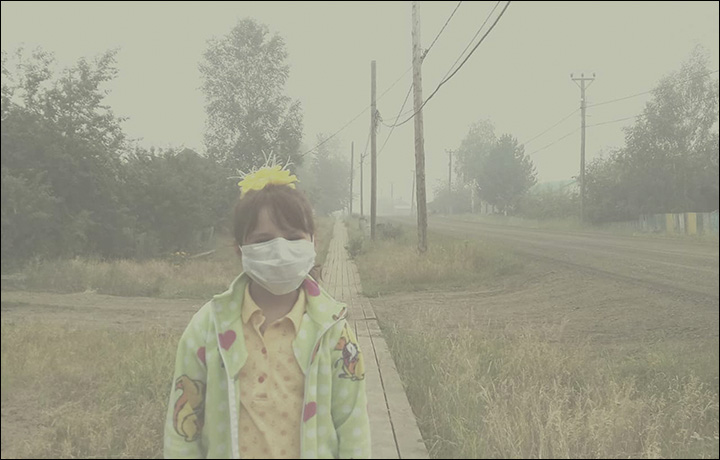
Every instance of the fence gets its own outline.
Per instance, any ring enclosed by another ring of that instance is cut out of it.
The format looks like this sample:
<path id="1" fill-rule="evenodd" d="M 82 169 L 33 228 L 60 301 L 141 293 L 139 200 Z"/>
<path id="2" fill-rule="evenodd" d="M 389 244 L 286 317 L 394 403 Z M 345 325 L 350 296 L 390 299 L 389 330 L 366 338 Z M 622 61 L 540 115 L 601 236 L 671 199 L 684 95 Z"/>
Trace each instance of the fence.
<path id="1" fill-rule="evenodd" d="M 694 212 L 645 215 L 641 215 L 639 219 L 639 230 L 646 232 L 697 235 L 697 234 L 712 235 L 718 235 L 718 210 L 710 213 L 698 213 Z"/>

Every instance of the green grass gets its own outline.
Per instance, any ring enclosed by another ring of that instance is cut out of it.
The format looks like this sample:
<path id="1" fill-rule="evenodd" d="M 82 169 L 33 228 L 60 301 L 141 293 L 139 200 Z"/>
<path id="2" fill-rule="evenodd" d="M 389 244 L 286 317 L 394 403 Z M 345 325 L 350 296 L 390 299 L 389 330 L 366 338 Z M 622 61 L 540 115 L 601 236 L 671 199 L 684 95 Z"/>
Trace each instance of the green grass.
<path id="1" fill-rule="evenodd" d="M 1 361 L 2 369 L 3 443 L 2 458 L 158 458 L 162 456 L 163 429 L 172 377 L 176 346 L 181 332 L 156 327 L 132 332 L 106 329 L 83 330 L 68 324 L 28 322 L 11 323 L 3 320 Z M 11 419 L 5 419 L 6 409 Z"/>
<path id="2" fill-rule="evenodd" d="M 183 253 L 174 254 L 168 258 L 141 261 L 131 260 L 120 260 L 106 261 L 84 258 L 35 261 L 25 266 L 19 275 L 22 281 L 12 283 L 22 289 L 66 293 L 92 291 L 102 294 L 122 296 L 144 296 L 166 298 L 194 298 L 203 299 L 224 291 L 232 279 L 242 271 L 241 261 L 235 253 L 233 240 L 229 237 L 218 237 L 214 253 L 203 257 L 193 258 Z M 321 217 L 317 219 L 318 254 L 317 260 L 320 264 L 325 260 L 332 235 L 333 218 Z"/>
<path id="3" fill-rule="evenodd" d="M 664 346 L 633 353 L 615 352 L 599 353 L 587 343 L 557 343 L 552 327 L 500 332 L 460 326 L 452 332 L 433 327 L 442 312 L 430 312 L 424 317 L 410 319 L 402 325 L 383 324 L 383 329 L 432 458 L 718 458 L 718 338 L 710 338 L 699 359 L 688 362 L 681 347 Z"/>
<path id="4" fill-rule="evenodd" d="M 346 221 L 348 228 L 348 249 L 358 266 L 365 296 L 373 296 L 405 291 L 416 291 L 432 289 L 457 289 L 485 285 L 505 276 L 517 273 L 522 269 L 521 263 L 514 257 L 486 243 L 459 239 L 434 233 L 429 233 L 427 254 L 419 254 L 416 247 L 416 236 L 405 227 L 393 225 L 378 226 L 376 241 L 371 241 L 359 227 L 357 219 Z"/>

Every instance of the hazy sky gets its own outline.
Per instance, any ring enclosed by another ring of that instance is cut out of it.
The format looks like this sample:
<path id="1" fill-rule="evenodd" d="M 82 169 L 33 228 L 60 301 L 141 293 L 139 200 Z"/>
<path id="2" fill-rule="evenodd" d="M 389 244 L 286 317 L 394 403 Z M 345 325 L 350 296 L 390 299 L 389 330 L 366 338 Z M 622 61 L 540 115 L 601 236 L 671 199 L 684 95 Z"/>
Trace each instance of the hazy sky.
<path id="1" fill-rule="evenodd" d="M 313 146 L 317 132 L 333 133 L 370 104 L 370 60 L 377 60 L 378 95 L 411 67 L 411 2 L 10 2 L 2 1 L 2 50 L 11 51 L 22 43 L 54 52 L 61 65 L 69 65 L 82 56 L 91 57 L 118 46 L 119 77 L 108 87 L 112 91 L 107 100 L 117 115 L 129 117 L 124 126 L 126 134 L 148 146 L 186 146 L 204 152 L 202 141 L 205 117 L 198 64 L 208 38 L 226 34 L 240 18 L 253 17 L 285 38 L 291 70 L 286 92 L 303 104 L 305 146 Z M 589 103 L 606 101 L 652 89 L 663 75 L 678 68 L 697 43 L 710 51 L 712 71 L 718 68 L 718 2 L 513 2 L 494 30 L 454 78 L 444 85 L 424 109 L 426 165 L 429 197 L 438 181 L 447 179 L 448 156 L 445 150 L 457 148 L 472 122 L 490 118 L 499 134 L 511 133 L 522 143 L 556 123 L 579 106 L 579 90 L 568 74 L 572 72 L 598 75 L 587 93 Z M 480 26 L 496 2 L 464 2 L 423 63 L 424 95 L 429 95 Z M 393 182 L 396 196 L 409 199 L 414 161 L 413 122 L 397 128 L 378 160 L 379 193 L 388 196 Z M 579 170 L 580 130 L 551 147 L 532 154 L 540 182 L 572 178 Z M 458 3 L 454 2 L 421 2 L 422 44 L 427 47 Z M 588 109 L 588 125 L 638 115 L 650 95 Z M 623 145 L 621 128 L 633 120 L 587 129 L 587 162 L 602 150 Z M 377 103 L 384 120 L 394 120 L 411 82 L 411 71 Z M 369 110 L 338 136 L 349 157 L 350 142 L 355 141 L 356 159 L 365 146 L 369 124 Z M 579 112 L 525 147 L 531 153 L 580 127 Z M 377 142 L 380 149 L 389 130 L 381 126 Z M 369 189 L 369 157 L 366 162 L 366 193 Z"/>

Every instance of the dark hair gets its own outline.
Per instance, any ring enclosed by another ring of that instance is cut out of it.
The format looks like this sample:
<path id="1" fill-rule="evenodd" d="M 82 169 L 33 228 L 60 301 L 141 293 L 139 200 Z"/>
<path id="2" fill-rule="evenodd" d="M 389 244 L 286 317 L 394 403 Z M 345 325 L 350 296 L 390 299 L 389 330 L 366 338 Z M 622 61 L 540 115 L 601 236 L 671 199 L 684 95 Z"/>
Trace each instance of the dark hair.
<path id="1" fill-rule="evenodd" d="M 246 236 L 254 230 L 257 224 L 260 209 L 267 208 L 270 216 L 274 224 L 284 231 L 299 230 L 311 235 L 315 235 L 315 229 L 312 206 L 303 192 L 285 185 L 270 184 L 259 190 L 251 190 L 238 200 L 234 208 L 233 233 L 236 245 L 242 245 Z M 313 268 L 310 273 L 313 278 L 317 280 L 321 279 L 321 267 L 318 263 Z"/>

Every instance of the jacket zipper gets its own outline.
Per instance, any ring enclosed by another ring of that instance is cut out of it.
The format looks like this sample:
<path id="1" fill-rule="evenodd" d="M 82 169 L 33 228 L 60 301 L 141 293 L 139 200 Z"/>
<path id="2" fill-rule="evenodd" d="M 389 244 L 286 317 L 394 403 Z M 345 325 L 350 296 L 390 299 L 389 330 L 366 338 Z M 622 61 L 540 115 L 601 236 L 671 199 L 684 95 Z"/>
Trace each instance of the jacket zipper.
<path id="1" fill-rule="evenodd" d="M 305 387 L 303 397 L 303 403 L 300 416 L 301 424 L 301 431 L 300 458 L 304 458 L 304 411 L 307 404 L 307 390 L 310 374 L 310 367 L 313 359 L 313 355 L 316 347 L 318 347 L 325 334 L 333 327 L 340 322 L 345 319 L 345 315 L 332 323 L 321 333 L 313 346 L 307 368 L 307 373 L 305 377 Z"/>
<path id="2" fill-rule="evenodd" d="M 234 382 L 228 372 L 228 367 L 225 363 L 222 354 L 220 353 L 227 379 L 228 395 L 229 404 L 228 411 L 230 419 L 231 443 L 232 457 L 236 459 L 240 459 L 239 452 L 239 440 L 237 424 L 237 412 Z M 345 316 L 339 318 L 328 326 L 319 336 L 313 346 L 307 368 L 307 373 L 305 377 L 305 388 L 307 388 L 309 381 L 309 372 L 313 357 L 313 353 L 315 349 L 319 344 L 326 333 L 333 327 L 340 322 L 345 319 Z M 303 403 L 300 416 L 301 424 L 301 432 L 300 457 L 302 458 L 304 451 L 303 420 L 305 407 L 307 403 L 307 391 L 304 391 L 303 399 Z M 221 346 L 217 332 L 216 337 L 219 351 Z M 216 318 L 212 318 L 215 324 L 216 333 L 219 328 L 217 328 Z"/>
<path id="3" fill-rule="evenodd" d="M 239 440 L 237 422 L 238 416 L 236 404 L 235 389 L 234 382 L 228 371 L 228 366 L 224 359 L 222 352 L 220 354 L 221 346 L 218 332 L 217 321 L 213 314 L 213 322 L 215 326 L 215 333 L 219 354 L 222 361 L 224 370 L 226 374 L 228 394 L 228 412 L 230 420 L 231 452 L 232 459 L 240 459 L 239 448 Z"/>

